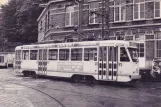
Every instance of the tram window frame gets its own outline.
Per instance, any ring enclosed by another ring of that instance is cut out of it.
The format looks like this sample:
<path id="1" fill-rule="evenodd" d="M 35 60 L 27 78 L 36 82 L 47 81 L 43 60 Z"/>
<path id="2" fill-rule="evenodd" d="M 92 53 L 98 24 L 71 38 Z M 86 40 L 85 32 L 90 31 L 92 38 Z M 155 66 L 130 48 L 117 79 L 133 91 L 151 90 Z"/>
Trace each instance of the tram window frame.
<path id="1" fill-rule="evenodd" d="M 22 59 L 25 60 L 29 60 L 29 50 L 22 50 Z M 25 52 L 25 53 L 24 54 L 24 52 Z"/>
<path id="2" fill-rule="evenodd" d="M 70 50 L 71 49 L 59 49 L 59 60 L 65 60 L 63 61 L 69 60 Z M 63 56 L 63 57 L 62 58 L 62 56 Z"/>
<path id="3" fill-rule="evenodd" d="M 58 58 L 58 49 L 49 49 L 48 52 L 48 60 L 57 60 Z"/>
<path id="4" fill-rule="evenodd" d="M 130 60 L 129 56 L 125 47 L 120 47 L 120 58 L 119 58 L 121 62 L 130 62 Z M 124 50 L 125 53 L 122 54 L 121 50 Z M 124 55 L 126 54 L 126 57 L 125 56 L 123 58 L 123 54 Z M 124 58 L 128 58 L 126 59 Z M 122 57 L 121 58 L 121 56 L 122 56 Z"/>
<path id="5" fill-rule="evenodd" d="M 90 48 L 84 48 L 84 61 L 97 61 L 97 60 L 98 55 L 97 57 L 98 53 L 97 49 L 98 51 L 97 47 L 94 47 Z"/>
<path id="6" fill-rule="evenodd" d="M 38 50 L 30 50 L 30 60 L 37 60 L 38 58 Z"/>
<path id="7" fill-rule="evenodd" d="M 81 48 L 72 48 L 71 51 L 71 61 L 82 61 L 83 51 L 83 49 Z"/>

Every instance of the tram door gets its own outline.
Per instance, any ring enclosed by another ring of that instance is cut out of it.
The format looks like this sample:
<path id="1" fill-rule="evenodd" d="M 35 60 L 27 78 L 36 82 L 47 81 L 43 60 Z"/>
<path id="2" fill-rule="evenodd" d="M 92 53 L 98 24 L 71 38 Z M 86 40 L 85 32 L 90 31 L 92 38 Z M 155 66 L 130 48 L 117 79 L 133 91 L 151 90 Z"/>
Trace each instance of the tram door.
<path id="1" fill-rule="evenodd" d="M 15 63 L 15 69 L 21 69 L 21 50 L 16 50 Z"/>
<path id="2" fill-rule="evenodd" d="M 107 79 L 107 47 L 99 47 L 99 60 L 98 73 L 98 79 L 100 80 Z"/>
<path id="3" fill-rule="evenodd" d="M 116 77 L 117 75 L 117 67 L 118 59 L 117 61 L 118 57 L 117 59 L 118 55 L 118 47 L 99 47 L 99 59 L 98 74 L 98 79 L 101 80 L 110 80 L 114 81 L 118 78 Z"/>
<path id="4" fill-rule="evenodd" d="M 116 81 L 117 79 L 118 64 L 118 47 L 108 47 L 108 78 L 109 80 Z"/>
<path id="5" fill-rule="evenodd" d="M 38 74 L 43 75 L 47 75 L 47 49 L 40 49 L 39 52 L 38 67 Z"/>

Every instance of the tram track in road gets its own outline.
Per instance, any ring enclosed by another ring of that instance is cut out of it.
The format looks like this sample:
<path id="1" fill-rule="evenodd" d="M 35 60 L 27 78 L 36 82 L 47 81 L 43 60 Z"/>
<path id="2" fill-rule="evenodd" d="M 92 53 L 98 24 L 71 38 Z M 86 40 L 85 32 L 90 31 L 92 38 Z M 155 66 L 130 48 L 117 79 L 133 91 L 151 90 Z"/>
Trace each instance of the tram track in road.
<path id="1" fill-rule="evenodd" d="M 114 96 L 112 96 L 106 95 L 108 96 L 104 95 L 99 95 L 95 93 L 96 94 L 92 94 L 80 92 L 76 91 L 66 90 L 55 88 L 48 88 L 48 90 L 52 90 L 64 92 L 75 93 L 79 95 L 87 95 L 88 97 L 92 97 L 105 98 L 110 99 L 108 98 L 115 100 L 123 100 L 128 101 L 135 102 L 139 103 L 137 102 L 144 103 L 148 103 L 147 101 L 143 101 L 136 99 L 138 100 L 133 99 L 129 99 L 121 97 L 122 96 L 116 96 L 118 97 Z M 34 87 L 29 86 L 21 84 L 22 83 L 17 83 L 9 81 L 7 82 L 11 83 L 23 86 L 37 91 L 42 93 L 48 96 L 53 99 L 57 102 L 63 107 L 67 107 L 66 106 L 62 104 L 62 103 L 52 96 L 48 94 L 44 91 L 38 89 Z M 148 94 L 148 96 L 158 97 L 159 96 Z M 140 92 L 140 94 L 146 94 L 147 96 L 147 93 Z M 38 86 L 36 87 L 43 88 L 39 86 Z M 138 93 L 136 91 L 133 93 Z M 117 92 L 116 94 L 118 94 Z"/>
<path id="2" fill-rule="evenodd" d="M 114 94 L 118 94 L 114 96 L 106 95 L 102 95 L 104 94 L 100 95 L 99 93 L 93 93 L 95 94 L 91 93 L 93 94 L 86 92 L 80 92 L 76 90 L 60 89 L 61 88 L 49 87 L 48 88 L 41 90 L 39 90 L 40 87 L 40 89 L 45 86 L 37 85 L 35 86 L 37 87 L 30 85 L 23 85 L 25 84 L 18 82 L 20 81 L 14 82 L 13 83 L 10 79 L 9 81 L 5 81 L 7 82 L 19 85 L 35 90 L 40 92 L 48 96 L 53 99 L 57 102 L 63 107 L 65 107 L 65 105 L 64 105 L 54 97 L 50 94 L 45 92 L 50 92 L 52 90 L 64 92 L 67 92 L 71 94 L 72 93 L 74 93 L 78 95 L 84 95 L 82 96 L 92 97 L 105 98 L 110 99 L 108 98 L 115 100 L 121 100 L 133 102 L 139 103 L 137 102 L 143 103 L 147 103 L 151 104 L 145 99 L 146 100 L 142 99 L 144 100 L 139 100 L 136 98 L 132 96 L 135 99 L 129 99 L 125 97 L 120 96 L 122 95 L 119 96 L 119 92 Z M 140 95 L 143 96 L 145 95 L 146 96 L 161 98 L 161 96 L 154 95 L 149 93 L 143 92 L 139 92 Z M 133 94 L 138 94 L 137 90 L 133 89 L 131 90 L 133 90 Z M 108 87 L 109 88 L 112 90 L 117 88 L 116 87 L 112 87 L 112 86 L 110 87 L 112 88 Z M 24 79 L 34 80 L 36 80 L 31 78 L 26 78 Z M 80 84 L 71 84 L 73 85 L 80 86 Z M 129 88 L 125 88 L 128 89 L 129 91 Z M 58 82 L 60 81 L 55 81 Z M 92 87 L 91 85 L 90 87 Z"/>
<path id="3" fill-rule="evenodd" d="M 58 100 L 52 96 L 40 90 L 30 86 L 24 85 L 19 83 L 3 80 L 5 81 L 1 81 L 0 79 L 0 82 L 5 82 L 10 83 L 21 86 L 34 90 L 47 96 L 55 101 L 60 105 L 63 107 L 67 107 L 63 104 Z"/>

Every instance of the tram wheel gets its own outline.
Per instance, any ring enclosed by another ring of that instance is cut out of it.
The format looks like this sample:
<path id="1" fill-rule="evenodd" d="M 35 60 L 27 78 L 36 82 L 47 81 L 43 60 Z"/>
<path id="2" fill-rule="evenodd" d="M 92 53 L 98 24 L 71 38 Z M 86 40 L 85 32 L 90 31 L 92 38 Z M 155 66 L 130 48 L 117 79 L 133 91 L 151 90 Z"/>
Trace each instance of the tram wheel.
<path id="1" fill-rule="evenodd" d="M 95 85 L 99 83 L 98 82 L 93 76 L 91 79 L 91 83 Z"/>
<path id="2" fill-rule="evenodd" d="M 24 77 L 28 77 L 29 76 L 28 72 L 23 72 Z"/>
<path id="3" fill-rule="evenodd" d="M 32 74 L 32 78 L 36 79 L 37 77 L 38 79 L 38 76 L 34 71 Z"/>
<path id="4" fill-rule="evenodd" d="M 80 76 L 78 75 L 73 75 L 71 78 L 71 82 L 74 83 L 79 83 L 80 80 Z"/>

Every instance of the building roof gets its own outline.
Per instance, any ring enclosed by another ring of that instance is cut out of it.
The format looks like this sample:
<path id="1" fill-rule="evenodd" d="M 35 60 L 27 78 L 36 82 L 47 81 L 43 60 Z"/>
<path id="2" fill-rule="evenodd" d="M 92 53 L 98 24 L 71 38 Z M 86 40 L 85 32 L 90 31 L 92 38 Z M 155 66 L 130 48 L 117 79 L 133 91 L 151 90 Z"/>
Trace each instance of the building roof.
<path id="1" fill-rule="evenodd" d="M 53 0 L 49 1 L 50 2 L 43 4 L 41 4 L 38 6 L 45 7 L 44 9 L 38 18 L 37 21 L 39 21 L 42 17 L 46 11 L 48 7 L 50 4 L 64 1 L 66 0 Z"/>

